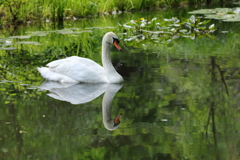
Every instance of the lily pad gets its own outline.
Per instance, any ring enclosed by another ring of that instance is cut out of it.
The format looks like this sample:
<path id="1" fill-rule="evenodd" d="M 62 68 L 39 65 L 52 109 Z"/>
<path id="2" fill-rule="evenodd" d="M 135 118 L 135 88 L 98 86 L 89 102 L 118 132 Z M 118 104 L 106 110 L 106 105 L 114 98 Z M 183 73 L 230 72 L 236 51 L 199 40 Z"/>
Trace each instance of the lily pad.
<path id="1" fill-rule="evenodd" d="M 38 45 L 42 45 L 38 42 L 32 41 L 19 41 L 21 42 L 16 42 L 16 44 L 25 44 Z"/>
<path id="2" fill-rule="evenodd" d="M 80 34 L 86 32 L 93 32 L 90 30 L 83 30 L 81 31 L 74 31 L 73 34 Z"/>
<path id="3" fill-rule="evenodd" d="M 5 48 L 1 47 L 3 48 L 0 48 L 0 50 L 16 50 L 18 48 L 13 47 L 9 47 Z"/>
<path id="4" fill-rule="evenodd" d="M 104 29 L 101 27 L 88 27 L 90 28 L 85 28 L 86 30 L 97 29 Z"/>
<path id="5" fill-rule="evenodd" d="M 192 14 L 205 14 L 203 15 L 208 14 L 214 14 L 217 12 L 215 10 L 209 9 L 199 9 L 201 10 L 197 10 L 190 12 L 187 13 Z"/>
<path id="6" fill-rule="evenodd" d="M 110 29 L 115 28 L 117 27 L 107 26 L 104 28 L 109 28 Z"/>
<path id="7" fill-rule="evenodd" d="M 47 36 L 48 34 L 56 32 L 57 31 L 27 31 L 26 33 L 30 34 L 32 36 Z"/>
<path id="8" fill-rule="evenodd" d="M 61 30 L 57 30 L 57 33 L 64 34 L 73 34 L 73 30 L 65 29 Z"/>
<path id="9" fill-rule="evenodd" d="M 240 17 L 234 17 L 234 18 L 223 20 L 225 22 L 240 22 Z"/>
<path id="10" fill-rule="evenodd" d="M 68 29 L 75 30 L 81 30 L 81 28 L 70 28 Z"/>
<path id="11" fill-rule="evenodd" d="M 24 36 L 12 36 L 8 38 L 17 39 L 27 39 L 31 37 L 31 35 L 28 35 Z"/>
<path id="12" fill-rule="evenodd" d="M 205 18 L 208 19 L 213 19 L 220 20 L 228 22 L 239 22 L 240 20 L 240 7 L 236 7 L 238 8 L 222 8 L 208 9 L 204 9 L 196 10 L 188 13 L 191 14 L 201 14 L 205 15 Z"/>
<path id="13" fill-rule="evenodd" d="M 37 33 L 32 33 L 32 36 L 46 36 L 50 33 L 47 32 L 43 33 L 45 32 L 35 32 Z"/>
<path id="14" fill-rule="evenodd" d="M 240 7 L 236 7 L 238 8 L 233 8 L 233 10 L 232 11 L 236 14 L 240 14 Z"/>
<path id="15" fill-rule="evenodd" d="M 0 43 L 6 43 L 6 41 L 11 41 L 13 39 L 4 38 L 0 38 Z"/>
<path id="16" fill-rule="evenodd" d="M 92 32 L 92 30 L 72 30 L 68 29 L 64 29 L 62 30 L 57 30 L 57 33 L 64 34 L 75 34 L 73 35 L 77 34 L 80 34 L 86 32 Z"/>
<path id="17" fill-rule="evenodd" d="M 11 46 L 13 44 L 11 43 L 7 43 L 5 44 L 1 45 L 3 46 Z"/>

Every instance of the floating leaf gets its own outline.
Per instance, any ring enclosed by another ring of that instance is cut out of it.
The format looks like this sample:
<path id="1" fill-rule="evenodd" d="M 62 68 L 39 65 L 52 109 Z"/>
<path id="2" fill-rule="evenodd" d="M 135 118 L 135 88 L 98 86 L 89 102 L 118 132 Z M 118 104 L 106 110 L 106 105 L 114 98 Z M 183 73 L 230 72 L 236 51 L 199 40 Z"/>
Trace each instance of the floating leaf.
<path id="1" fill-rule="evenodd" d="M 17 39 L 27 39 L 31 37 L 31 35 L 26 35 L 28 36 L 12 36 L 8 38 Z"/>
<path id="2" fill-rule="evenodd" d="M 236 7 L 238 8 L 233 8 L 232 11 L 236 14 L 240 15 L 240 7 Z"/>
<path id="3" fill-rule="evenodd" d="M 21 42 L 16 42 L 16 44 L 24 44 L 37 45 L 42 45 L 38 42 L 32 41 L 19 41 Z"/>
<path id="4" fill-rule="evenodd" d="M 40 33 L 35 36 L 42 36 L 40 37 L 45 36 L 46 36 L 50 33 Z"/>
<path id="5" fill-rule="evenodd" d="M 73 34 L 79 34 L 87 32 L 93 32 L 90 30 L 83 30 L 81 31 L 74 31 Z"/>
<path id="6" fill-rule="evenodd" d="M 215 19 L 224 21 L 229 22 L 239 22 L 240 20 L 240 7 L 236 7 L 238 8 L 222 8 L 208 9 L 204 9 L 196 10 L 188 13 L 191 14 L 201 14 L 205 15 L 205 18 L 208 19 Z"/>
<path id="7" fill-rule="evenodd" d="M 73 34 L 73 31 L 71 30 L 59 30 L 56 32 L 63 34 Z"/>
<path id="8" fill-rule="evenodd" d="M 84 29 L 86 29 L 86 30 L 99 29 L 104 29 L 101 27 L 89 27 Z"/>
<path id="9" fill-rule="evenodd" d="M 179 31 L 179 32 L 184 33 L 188 32 L 187 31 L 186 29 L 182 29 L 180 30 Z"/>
<path id="10" fill-rule="evenodd" d="M 114 28 L 115 28 L 117 27 L 107 26 L 103 28 L 111 28 L 109 29 Z"/>
<path id="11" fill-rule="evenodd" d="M 240 17 L 234 17 L 232 18 L 231 18 L 223 20 L 223 21 L 228 22 L 240 22 Z"/>
<path id="12" fill-rule="evenodd" d="M 211 9 L 199 9 L 201 10 L 196 10 L 191 12 L 187 12 L 190 14 L 212 14 L 216 13 L 216 11 Z"/>
<path id="13" fill-rule="evenodd" d="M 6 48 L 0 48 L 0 50 L 16 50 L 18 48 L 13 47 L 10 47 Z"/>

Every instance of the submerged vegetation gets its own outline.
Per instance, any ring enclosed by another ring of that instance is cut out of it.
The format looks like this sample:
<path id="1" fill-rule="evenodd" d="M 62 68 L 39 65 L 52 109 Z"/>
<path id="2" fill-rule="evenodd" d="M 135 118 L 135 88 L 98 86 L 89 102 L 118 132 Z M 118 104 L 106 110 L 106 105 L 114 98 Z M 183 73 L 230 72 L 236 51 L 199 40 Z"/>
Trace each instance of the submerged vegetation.
<path id="1" fill-rule="evenodd" d="M 159 9 L 163 7 L 174 6 L 184 6 L 194 4 L 205 4 L 207 5 L 219 3 L 232 3 L 235 1 L 223 0 L 162 0 L 123 0 L 119 1 L 111 0 L 106 1 L 104 0 L 86 0 L 82 1 L 74 0 L 54 0 L 50 1 L 38 0 L 0 0 L 0 18 L 1 16 L 0 24 L 11 22 L 12 23 L 28 23 L 33 20 L 44 20 L 49 21 L 49 20 L 61 22 L 65 19 L 74 19 L 82 17 L 91 16 L 95 16 L 101 14 L 114 14 L 121 13 L 124 11 L 134 10 L 149 9 Z"/>

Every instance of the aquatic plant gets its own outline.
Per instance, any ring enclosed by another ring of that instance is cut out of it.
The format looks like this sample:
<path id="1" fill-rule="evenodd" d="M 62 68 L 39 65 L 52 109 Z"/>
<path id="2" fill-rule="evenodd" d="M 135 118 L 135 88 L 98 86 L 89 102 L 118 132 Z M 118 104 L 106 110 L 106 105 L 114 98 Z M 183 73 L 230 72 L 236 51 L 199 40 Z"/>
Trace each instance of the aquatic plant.
<path id="1" fill-rule="evenodd" d="M 211 21 L 209 20 L 202 21 L 193 15 L 188 19 L 184 19 L 180 20 L 180 19 L 174 17 L 170 19 L 167 19 L 159 20 L 156 18 L 149 20 L 142 18 L 138 20 L 131 20 L 131 21 L 124 24 L 119 24 L 123 31 L 124 39 L 124 41 L 135 42 L 139 43 L 140 42 L 152 41 L 153 42 L 158 42 L 162 43 L 167 44 L 171 43 L 174 39 L 177 39 L 182 37 L 187 38 L 189 38 L 193 40 L 200 37 L 204 36 L 208 36 L 212 39 L 214 37 L 210 34 L 215 31 L 214 24 L 210 25 L 207 29 L 206 25 Z"/>
<path id="2" fill-rule="evenodd" d="M 7 23 L 11 22 L 13 24 L 25 23 L 29 20 L 41 19 L 42 10 L 42 6 L 43 2 L 40 0 L 1 0 L 0 3 L 0 23 Z"/>
<path id="3" fill-rule="evenodd" d="M 225 21 L 230 22 L 240 22 L 240 7 L 236 7 L 238 8 L 221 8 L 209 9 L 205 9 L 195 10 L 191 12 L 189 12 L 189 14 L 204 15 L 206 19 L 213 19 Z"/>
<path id="4" fill-rule="evenodd" d="M 0 1 L 0 5 L 2 5 L 4 7 L 9 8 L 9 12 L 7 13 L 11 14 L 7 17 L 11 17 L 11 20 L 9 19 L 11 22 L 15 23 L 18 19 L 19 14 L 21 6 L 26 2 L 22 0 L 17 1 L 13 0 L 2 0 L 4 1 Z"/>
<path id="5" fill-rule="evenodd" d="M 180 6 L 178 5 L 183 6 L 189 4 L 204 4 L 208 5 L 221 4 L 233 2 L 233 0 L 165 0 L 165 3 L 169 6 Z"/>
<path id="6" fill-rule="evenodd" d="M 0 0 L 0 24 L 4 22 L 5 23 L 11 22 L 15 23 L 17 22 L 24 23 L 29 22 L 33 20 L 46 20 L 51 21 L 49 20 L 61 22 L 65 19 L 63 18 L 70 19 L 75 19 L 80 17 L 91 16 L 95 16 L 100 14 L 119 13 L 118 11 L 124 11 L 146 9 L 158 9 L 167 6 L 183 6 L 189 4 L 200 4 L 205 3 L 209 4 L 214 2 L 217 3 L 230 2 L 225 0 L 186 0 L 161 0 L 157 1 L 153 0 L 123 0 L 119 1 L 111 0 L 106 1 L 104 0 L 86 0 L 82 1 L 74 0 L 54 0 L 50 1 L 38 0 Z"/>

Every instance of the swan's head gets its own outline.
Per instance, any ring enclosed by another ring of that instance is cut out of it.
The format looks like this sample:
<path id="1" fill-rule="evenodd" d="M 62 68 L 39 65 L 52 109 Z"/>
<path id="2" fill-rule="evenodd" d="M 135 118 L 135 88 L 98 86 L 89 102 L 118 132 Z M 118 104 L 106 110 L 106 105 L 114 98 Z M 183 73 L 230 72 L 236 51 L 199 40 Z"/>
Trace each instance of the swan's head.
<path id="1" fill-rule="evenodd" d="M 105 34 L 103 38 L 103 42 L 110 43 L 108 44 L 113 44 L 117 49 L 121 51 L 121 47 L 119 45 L 120 42 L 116 34 L 112 32 L 109 32 Z"/>
<path id="2" fill-rule="evenodd" d="M 113 120 L 107 121 L 109 122 L 104 122 L 104 124 L 105 128 L 111 131 L 117 129 L 120 123 L 120 119 L 122 116 L 122 114 L 121 114 L 118 116 Z"/>

